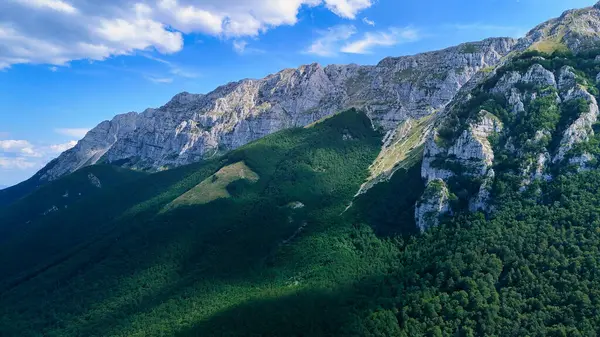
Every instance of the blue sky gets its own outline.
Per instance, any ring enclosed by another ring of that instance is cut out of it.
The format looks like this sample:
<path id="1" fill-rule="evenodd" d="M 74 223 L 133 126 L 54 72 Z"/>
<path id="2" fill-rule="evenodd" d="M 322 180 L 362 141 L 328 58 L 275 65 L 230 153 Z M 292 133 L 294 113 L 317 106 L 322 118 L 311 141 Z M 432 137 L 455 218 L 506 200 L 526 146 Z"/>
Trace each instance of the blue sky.
<path id="1" fill-rule="evenodd" d="M 400 56 L 437 49 L 494 36 L 522 36 L 534 26 L 571 8 L 591 6 L 594 0 L 248 0 L 4 0 L 0 4 L 0 185 L 10 185 L 26 179 L 50 160 L 83 136 L 86 130 L 117 114 L 162 105 L 179 92 L 205 93 L 222 84 L 244 78 L 259 78 L 282 69 L 314 62 L 324 64 L 343 63 L 374 64 L 386 56 Z"/>

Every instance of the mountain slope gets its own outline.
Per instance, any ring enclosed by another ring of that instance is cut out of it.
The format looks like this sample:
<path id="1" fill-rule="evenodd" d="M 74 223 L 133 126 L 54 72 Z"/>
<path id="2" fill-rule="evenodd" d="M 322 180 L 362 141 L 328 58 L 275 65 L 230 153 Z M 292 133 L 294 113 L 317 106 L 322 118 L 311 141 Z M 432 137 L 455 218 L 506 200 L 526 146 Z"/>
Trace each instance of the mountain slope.
<path id="1" fill-rule="evenodd" d="M 282 129 L 307 125 L 339 111 L 354 107 L 366 111 L 375 125 L 387 131 L 395 128 L 398 123 L 409 117 L 419 118 L 442 108 L 469 79 L 481 69 L 493 66 L 510 51 L 515 41 L 506 37 L 463 45 L 439 51 L 404 57 L 383 59 L 377 66 L 335 65 L 323 67 L 317 64 L 303 66 L 297 69 L 287 69 L 259 80 L 245 80 L 225 85 L 206 95 L 179 94 L 163 107 L 156 109 L 149 109 L 140 114 L 130 113 L 118 116 L 97 126 L 72 149 L 67 151 L 41 171 L 39 180 L 48 181 L 97 162 L 106 162 L 131 167 L 154 170 L 191 163 L 240 146 Z"/>
<path id="2" fill-rule="evenodd" d="M 374 260 L 353 246 L 374 236 L 364 229 L 343 226 L 339 216 L 367 175 L 367 169 L 379 150 L 382 135 L 372 130 L 370 120 L 362 113 L 347 111 L 309 127 L 283 131 L 250 144 L 221 158 L 140 178 L 86 202 L 77 203 L 53 214 L 33 221 L 34 230 L 20 229 L 9 242 L 0 245 L 1 334 L 27 336 L 41 332 L 48 335 L 155 335 L 161 330 L 168 335 L 193 327 L 192 323 L 232 306 L 249 300 L 297 293 L 306 289 L 327 288 L 371 274 L 382 266 L 372 265 Z M 217 184 L 222 179 L 227 192 L 210 201 L 194 190 L 198 186 Z M 190 320 L 178 320 L 183 311 L 191 314 Z M 50 316 L 61 317 L 62 325 L 57 327 Z M 189 312 L 199 301 L 205 303 Z M 231 180 L 232 173 L 242 178 Z M 70 176 L 55 181 L 61 183 Z M 18 261 L 10 257 L 18 254 Z"/>
<path id="3" fill-rule="evenodd" d="M 600 5 L 584 9 L 567 11 L 559 18 L 551 20 L 535 28 L 520 40 L 500 38 L 465 44 L 439 51 L 404 57 L 383 59 L 377 66 L 337 65 L 322 67 L 317 64 L 303 66 L 297 69 L 287 69 L 259 80 L 245 80 L 225 85 L 206 95 L 181 93 L 161 108 L 147 110 L 140 114 L 131 112 L 101 123 L 73 148 L 45 167 L 28 184 L 20 186 L 18 198 L 30 192 L 37 186 L 89 165 L 100 162 L 153 171 L 191 163 L 240 146 L 281 129 L 306 125 L 338 111 L 354 107 L 365 110 L 376 126 L 393 133 L 400 124 L 411 120 L 415 121 L 442 110 L 472 78 L 470 89 L 481 77 L 480 69 L 488 71 L 513 52 L 531 49 L 550 53 L 555 50 L 582 50 L 600 41 Z M 6 204 L 16 199 L 12 198 L 0 204 Z"/>
<path id="4" fill-rule="evenodd" d="M 494 67 L 476 73 L 436 110 L 422 113 L 418 109 L 405 120 L 387 120 L 394 109 L 377 112 L 367 103 L 364 112 L 353 109 L 327 116 L 314 123 L 276 132 L 226 153 L 165 171 L 143 175 L 110 166 L 87 166 L 52 182 L 9 207 L 0 209 L 3 228 L 11 229 L 5 240 L 0 240 L 0 336 L 500 336 L 595 336 L 600 330 L 600 196 L 600 142 L 598 116 L 600 49 L 595 49 L 595 21 L 600 15 L 600 6 L 569 12 L 536 28 Z M 62 200 L 62 190 L 74 191 L 82 186 L 96 192 L 41 217 L 38 210 Z M 86 172 L 109 169 L 132 178 L 95 190 Z M 183 110 L 208 98 L 184 94 L 167 109 Z M 92 155 L 110 163 L 110 152 L 120 147 L 117 143 Z M 105 128 L 110 135 L 129 134 L 128 128 L 108 123 Z M 142 159 L 111 162 L 136 167 Z M 430 54 L 436 57 L 457 56 L 445 51 Z M 24 219 L 37 214 L 25 227 Z M 293 78 L 304 71 L 289 71 Z"/>
<path id="5" fill-rule="evenodd" d="M 10 228 L 25 227 L 37 218 L 47 216 L 62 209 L 66 209 L 70 206 L 84 199 L 94 198 L 105 189 L 111 189 L 137 179 L 146 175 L 145 173 L 132 171 L 113 166 L 103 165 L 97 165 L 85 168 L 70 175 L 59 181 L 54 181 L 43 186 L 33 194 L 27 196 L 14 203 L 8 208 L 0 209 L 0 241 L 7 239 Z"/>
<path id="6" fill-rule="evenodd" d="M 599 112 L 597 100 L 598 91 L 596 79 L 600 73 L 600 62 L 597 49 L 575 55 L 569 52 L 556 52 L 551 55 L 533 51 L 524 53 L 498 69 L 471 93 L 470 99 L 454 105 L 439 128 L 430 137 L 425 147 L 422 174 L 428 185 L 415 215 L 422 230 L 436 224 L 438 215 L 456 212 L 466 208 L 472 211 L 490 212 L 496 207 L 493 201 L 494 193 L 502 193 L 536 191 L 540 182 L 552 180 L 554 176 L 564 174 L 572 170 L 590 170 L 596 168 L 597 156 L 595 131 Z"/>

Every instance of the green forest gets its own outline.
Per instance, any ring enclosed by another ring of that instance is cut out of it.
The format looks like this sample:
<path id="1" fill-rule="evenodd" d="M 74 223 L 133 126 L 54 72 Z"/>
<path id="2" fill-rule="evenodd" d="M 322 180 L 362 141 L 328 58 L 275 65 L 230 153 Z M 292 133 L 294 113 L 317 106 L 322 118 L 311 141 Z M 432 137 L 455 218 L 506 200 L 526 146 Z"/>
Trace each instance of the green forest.
<path id="1" fill-rule="evenodd" d="M 497 174 L 492 191 L 492 213 L 469 213 L 461 202 L 476 190 L 469 179 L 455 181 L 451 188 L 457 199 L 453 215 L 443 217 L 440 225 L 420 234 L 415 226 L 414 207 L 425 188 L 419 161 L 361 195 L 354 196 L 369 175 L 368 169 L 380 152 L 383 135 L 362 111 L 351 109 L 307 127 L 286 130 L 260 139 L 218 158 L 154 174 L 138 173 L 103 165 L 89 167 L 47 185 L 0 210 L 0 336 L 410 336 L 597 336 L 600 331 L 600 172 L 594 167 L 581 171 L 563 163 L 552 168 L 553 179 L 533 182 L 526 191 L 520 190 L 519 161 L 529 158 L 543 147 L 555 152 L 564 128 L 589 107 L 581 101 L 559 104 L 544 97 L 526 103 L 526 111 L 518 118 L 508 112 L 506 100 L 489 93 L 506 71 L 525 71 L 536 62 L 556 73 L 566 64 L 576 69 L 579 83 L 595 96 L 599 95 L 592 79 L 600 70 L 595 53 L 579 54 L 526 52 L 512 59 L 475 89 L 471 98 L 455 106 L 439 132 L 442 142 L 451 142 L 483 108 L 503 121 L 506 131 L 489 139 L 497 153 L 494 165 Z M 572 149 L 570 156 L 582 153 L 600 154 L 598 135 Z M 542 145 L 528 142 L 540 128 L 550 131 Z M 101 190 L 85 185 L 91 173 L 106 184 Z M 518 158 L 505 151 L 508 140 L 523 150 Z M 520 87 L 523 92 L 548 92 L 548 88 Z M 58 211 L 40 215 L 58 204 Z"/>

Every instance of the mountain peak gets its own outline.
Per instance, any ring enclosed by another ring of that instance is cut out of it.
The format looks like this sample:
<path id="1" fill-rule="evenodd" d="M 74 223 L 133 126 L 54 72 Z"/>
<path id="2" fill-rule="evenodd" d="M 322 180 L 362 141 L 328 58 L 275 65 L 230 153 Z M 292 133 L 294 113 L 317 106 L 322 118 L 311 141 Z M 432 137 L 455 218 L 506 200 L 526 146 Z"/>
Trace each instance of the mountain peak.
<path id="1" fill-rule="evenodd" d="M 174 96 L 167 104 L 168 106 L 175 105 L 184 105 L 190 103 L 199 99 L 203 97 L 205 95 L 199 94 L 192 94 L 186 91 L 184 91 Z"/>
<path id="2" fill-rule="evenodd" d="M 593 6 L 581 9 L 574 9 L 565 11 L 560 17 L 549 20 L 532 29 L 520 43 L 523 50 L 527 48 L 543 52 L 550 53 L 562 50 L 569 50 L 576 52 L 587 48 L 591 48 L 600 44 L 600 1 Z"/>

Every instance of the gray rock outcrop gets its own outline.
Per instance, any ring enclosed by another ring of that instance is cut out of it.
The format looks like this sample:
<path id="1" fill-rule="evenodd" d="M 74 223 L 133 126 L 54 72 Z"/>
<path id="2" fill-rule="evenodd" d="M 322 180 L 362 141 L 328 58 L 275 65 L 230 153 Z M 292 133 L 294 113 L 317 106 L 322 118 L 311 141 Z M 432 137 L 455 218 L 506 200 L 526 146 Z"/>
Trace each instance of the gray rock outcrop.
<path id="1" fill-rule="evenodd" d="M 422 229 L 425 223 L 429 227 L 437 222 L 432 220 L 432 208 L 440 210 L 434 218 L 449 211 L 447 183 L 450 178 L 456 175 L 467 176 L 481 181 L 480 192 L 469 201 L 469 207 L 472 211 L 487 210 L 487 203 L 495 174 L 492 166 L 494 159 L 494 153 L 488 138 L 494 134 L 502 131 L 502 124 L 498 118 L 483 109 L 479 114 L 479 120 L 470 124 L 452 144 L 439 144 L 438 135 L 434 134 L 427 142 L 422 163 L 421 174 L 427 185 L 426 190 L 421 200 L 417 203 L 415 215 L 417 224 Z M 439 190 L 440 181 L 447 190 L 443 193 L 429 193 L 430 185 L 435 186 L 435 190 Z"/>
<path id="2" fill-rule="evenodd" d="M 559 88 L 565 102 L 578 99 L 582 99 L 588 104 L 587 111 L 583 113 L 567 128 L 563 134 L 558 152 L 552 161 L 558 162 L 563 160 L 568 152 L 577 144 L 588 141 L 594 134 L 592 126 L 595 124 L 598 118 L 599 110 L 598 104 L 596 98 L 588 92 L 586 88 L 576 83 L 576 75 L 571 67 L 566 66 L 561 69 L 560 74 Z M 573 160 L 572 162 L 585 163 L 588 156 Z"/>
<path id="3" fill-rule="evenodd" d="M 433 226 L 437 226 L 439 223 L 439 216 L 450 212 L 449 201 L 449 191 L 444 181 L 440 179 L 433 179 L 428 185 L 421 199 L 417 203 L 415 207 L 415 217 L 418 228 L 423 232 Z"/>
<path id="4" fill-rule="evenodd" d="M 345 109 L 356 108 L 366 111 L 376 127 L 386 131 L 395 129 L 398 124 L 408 118 L 418 119 L 442 109 L 470 79 L 482 69 L 492 67 L 511 51 L 517 41 L 507 38 L 497 38 L 418 55 L 385 59 L 375 66 L 341 65 L 322 66 L 315 64 L 285 70 L 258 80 L 249 79 L 225 85 L 206 95 L 180 94 L 159 109 L 148 109 L 141 113 L 128 113 L 102 123 L 92 130 L 72 149 L 64 153 L 41 172 L 42 180 L 52 180 L 86 166 L 101 162 L 111 163 L 146 170 L 158 170 L 191 163 L 243 145 L 282 129 L 306 125 Z"/>

